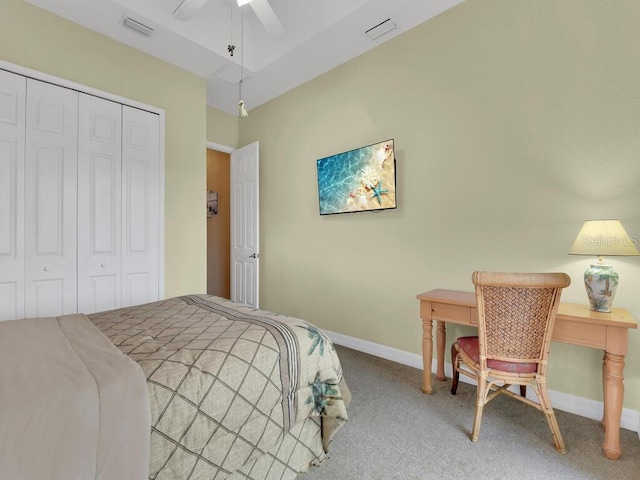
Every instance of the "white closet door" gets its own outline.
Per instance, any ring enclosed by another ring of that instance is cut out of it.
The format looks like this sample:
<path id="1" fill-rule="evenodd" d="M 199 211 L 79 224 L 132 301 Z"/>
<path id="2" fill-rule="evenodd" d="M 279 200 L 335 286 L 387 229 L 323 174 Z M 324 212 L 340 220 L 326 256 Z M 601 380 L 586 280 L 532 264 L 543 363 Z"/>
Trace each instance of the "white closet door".
<path id="1" fill-rule="evenodd" d="M 26 78 L 0 69 L 0 321 L 24 317 L 24 169 L 25 114 Z"/>
<path id="2" fill-rule="evenodd" d="M 123 289 L 122 306 L 130 306 L 158 300 L 159 296 L 159 174 L 159 115 L 123 105 L 122 191 L 123 215 L 122 249 L 123 255 L 122 269 Z"/>
<path id="3" fill-rule="evenodd" d="M 78 311 L 86 314 L 118 308 L 122 305 L 121 264 L 121 156 L 122 148 L 121 139 L 122 105 L 92 96 L 80 93 L 78 148 Z"/>
<path id="4" fill-rule="evenodd" d="M 62 315 L 77 312 L 77 147 L 78 125 L 78 92 L 35 80 L 27 79 L 25 191 L 25 317 Z"/>

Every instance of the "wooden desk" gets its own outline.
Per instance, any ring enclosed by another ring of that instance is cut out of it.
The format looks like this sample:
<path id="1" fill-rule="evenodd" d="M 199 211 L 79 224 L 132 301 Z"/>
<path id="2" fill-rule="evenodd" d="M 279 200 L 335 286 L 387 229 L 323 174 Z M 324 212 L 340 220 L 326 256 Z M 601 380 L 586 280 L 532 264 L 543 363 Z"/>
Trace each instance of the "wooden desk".
<path id="1" fill-rule="evenodd" d="M 587 305 L 561 303 L 556 318 L 552 340 L 604 350 L 603 372 L 604 410 L 602 422 L 605 432 L 605 437 L 602 447 L 606 458 L 615 459 L 620 457 L 619 433 L 624 391 L 623 377 L 624 359 L 627 352 L 628 329 L 637 327 L 637 323 L 626 309 L 613 308 L 611 313 L 592 312 Z M 422 354 L 423 358 L 423 378 L 422 391 L 427 394 L 432 393 L 431 369 L 433 352 L 432 320 L 436 321 L 437 327 L 436 331 L 437 359 L 436 380 L 447 380 L 444 371 L 444 360 L 446 337 L 445 322 L 478 327 L 478 318 L 475 293 L 437 289 L 417 295 L 420 302 L 420 314 L 423 324 Z"/>

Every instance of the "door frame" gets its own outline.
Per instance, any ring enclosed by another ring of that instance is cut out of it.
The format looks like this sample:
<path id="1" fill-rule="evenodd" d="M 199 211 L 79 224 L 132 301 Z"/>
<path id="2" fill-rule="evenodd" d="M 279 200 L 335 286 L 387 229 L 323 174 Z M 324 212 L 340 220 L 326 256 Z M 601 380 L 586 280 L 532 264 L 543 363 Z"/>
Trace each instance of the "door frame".
<path id="1" fill-rule="evenodd" d="M 231 154 L 236 148 L 214 142 L 206 141 L 206 148 L 212 150 L 217 151 L 231 155 Z M 227 266 L 229 273 L 229 277 L 231 282 L 231 266 L 230 261 Z M 232 196 L 230 191 L 229 199 L 230 205 L 233 201 Z M 229 250 L 229 256 L 231 258 L 231 253 Z M 229 237 L 231 236 L 231 232 L 229 232 Z M 231 251 L 231 245 L 228 246 Z M 231 285 L 229 285 L 230 291 L 231 289 Z M 229 164 L 231 160 L 229 157 Z"/>
<path id="2" fill-rule="evenodd" d="M 214 295 L 226 295 L 226 298 L 231 298 L 231 287 L 230 278 L 231 274 L 230 261 L 231 254 L 230 241 L 231 233 L 230 228 L 231 218 L 231 212 L 229 207 L 229 228 L 223 232 L 216 232 L 217 235 L 223 235 L 226 239 L 228 244 L 224 247 L 220 247 L 222 239 L 218 243 L 210 237 L 209 227 L 209 222 L 210 218 L 207 218 L 206 238 L 207 242 L 207 280 L 206 293 L 210 295 L 210 268 L 226 268 L 225 274 L 228 278 L 228 282 L 224 286 L 228 289 L 228 293 L 215 292 Z M 218 201 L 219 208 L 218 213 L 221 213 L 227 209 L 222 209 L 223 204 L 229 205 L 231 201 L 230 180 L 231 154 L 235 149 L 232 147 L 208 141 L 206 143 L 207 154 L 206 167 L 206 177 L 207 191 L 210 191 L 210 177 L 209 150 L 215 154 L 222 154 L 220 162 L 226 162 L 229 170 L 227 175 L 223 175 L 219 180 L 222 184 L 226 183 L 229 188 L 227 196 L 219 197 Z M 215 245 L 213 255 L 223 255 L 217 248 L 224 248 L 224 252 L 229 259 L 225 262 L 216 262 L 217 265 L 210 265 L 210 248 Z M 216 192 L 218 196 L 222 193 L 219 190 Z M 222 186 L 219 187 L 221 191 Z"/>
<path id="3" fill-rule="evenodd" d="M 234 151 L 239 149 L 214 142 L 206 141 L 206 148 L 218 151 L 225 153 L 230 154 Z M 229 202 L 230 200 L 230 207 L 232 208 L 233 199 L 233 195 L 230 195 Z M 258 285 L 256 286 L 259 292 L 259 285 L 260 281 L 258 276 L 256 280 Z M 257 301 L 259 305 L 259 295 L 256 299 L 256 303 Z M 229 265 L 230 273 L 231 278 L 231 265 Z M 232 248 L 230 245 L 230 249 Z M 259 251 L 259 244 L 258 249 Z"/>

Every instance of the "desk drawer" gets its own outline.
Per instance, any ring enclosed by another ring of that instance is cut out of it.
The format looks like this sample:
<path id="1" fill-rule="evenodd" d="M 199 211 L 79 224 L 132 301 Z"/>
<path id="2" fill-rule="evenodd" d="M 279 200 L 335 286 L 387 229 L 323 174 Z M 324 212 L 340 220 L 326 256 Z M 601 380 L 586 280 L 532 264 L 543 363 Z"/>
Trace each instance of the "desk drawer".
<path id="1" fill-rule="evenodd" d="M 604 350 L 607 345 L 607 327 L 603 325 L 591 324 L 586 324 L 582 322 L 567 320 L 556 318 L 552 338 L 552 340 L 595 348 Z"/>
<path id="2" fill-rule="evenodd" d="M 471 322 L 470 308 L 468 307 L 447 304 L 437 303 L 433 302 L 432 305 L 432 319 L 450 322 L 464 324 L 470 324 Z"/>

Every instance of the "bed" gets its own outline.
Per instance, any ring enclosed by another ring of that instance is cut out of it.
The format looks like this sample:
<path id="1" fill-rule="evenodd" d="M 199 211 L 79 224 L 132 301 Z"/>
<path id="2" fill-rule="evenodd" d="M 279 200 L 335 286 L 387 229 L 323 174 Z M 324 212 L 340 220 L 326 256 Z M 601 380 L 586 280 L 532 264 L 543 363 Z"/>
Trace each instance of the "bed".
<path id="1" fill-rule="evenodd" d="M 146 384 L 149 425 L 138 425 L 137 432 L 146 430 L 150 454 L 135 454 L 148 464 L 148 478 L 156 480 L 243 479 L 283 479 L 292 478 L 325 460 L 334 435 L 347 419 L 347 407 L 350 397 L 338 357 L 330 340 L 316 327 L 299 319 L 247 307 L 216 297 L 204 295 L 188 295 L 142 305 L 77 317 L 110 341 L 108 347 L 117 347 L 121 357 L 134 361 Z M 101 477 L 97 473 L 95 478 L 135 478 L 131 476 Z M 94 463 L 100 466 L 107 461 L 98 459 Z"/>

